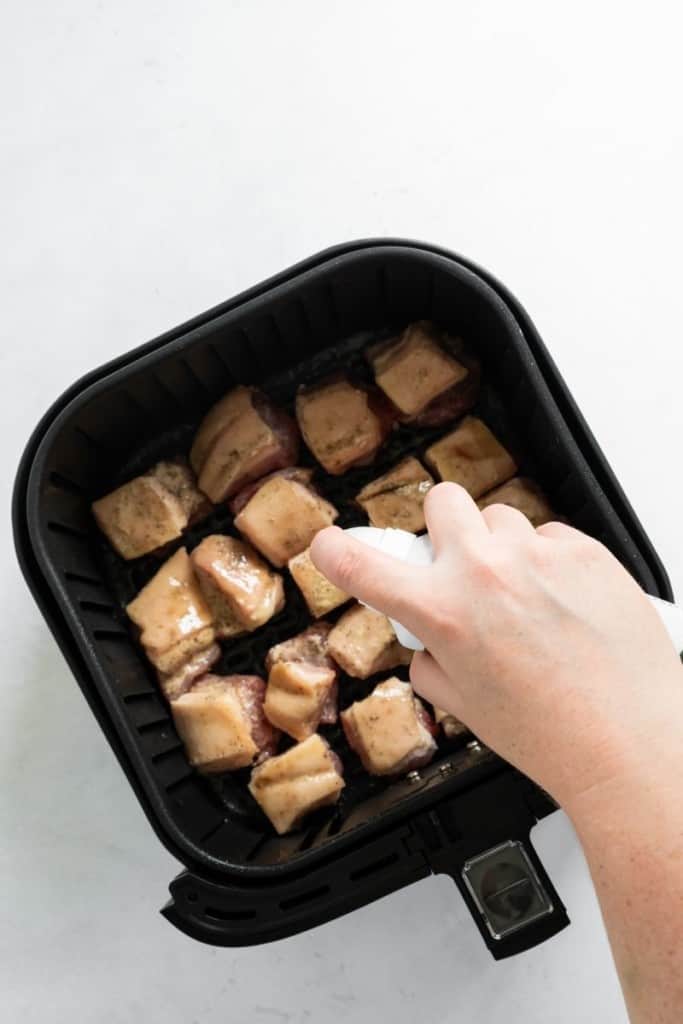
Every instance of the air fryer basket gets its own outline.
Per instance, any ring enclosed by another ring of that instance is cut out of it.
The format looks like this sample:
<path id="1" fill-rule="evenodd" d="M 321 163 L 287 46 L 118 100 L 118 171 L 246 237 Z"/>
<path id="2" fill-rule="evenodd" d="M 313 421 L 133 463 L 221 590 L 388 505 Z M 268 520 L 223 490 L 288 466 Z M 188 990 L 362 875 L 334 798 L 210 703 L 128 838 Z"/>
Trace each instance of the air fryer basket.
<path id="1" fill-rule="evenodd" d="M 28 581 L 159 837 L 189 868 L 171 887 L 174 899 L 165 912 L 179 927 L 206 941 L 236 945 L 278 937 L 327 919 L 435 870 L 452 873 L 494 955 L 503 956 L 541 940 L 567 923 L 565 912 L 528 841 L 530 827 L 553 806 L 534 786 L 477 743 L 443 744 L 434 763 L 415 776 L 391 782 L 366 777 L 346 752 L 347 786 L 339 807 L 321 812 L 294 834 L 277 838 L 246 792 L 240 772 L 209 784 L 189 767 L 166 705 L 129 627 L 122 607 L 159 566 L 153 557 L 125 565 L 92 526 L 89 501 L 164 456 L 187 450 L 194 428 L 210 404 L 236 383 L 255 383 L 283 405 L 291 405 L 297 387 L 343 365 L 364 372 L 362 345 L 418 318 L 429 318 L 463 336 L 482 359 L 484 387 L 478 409 L 503 439 L 521 454 L 522 470 L 540 480 L 558 511 L 608 545 L 645 589 L 664 598 L 671 595 L 664 571 L 525 314 L 498 284 L 457 257 L 412 243 L 368 242 L 343 247 L 315 258 L 90 375 L 63 396 L 41 422 L 29 444 L 17 478 L 14 512 L 17 549 Z M 262 672 L 263 655 L 271 643 L 296 633 L 310 621 L 296 588 L 288 585 L 286 609 L 260 631 L 227 647 L 218 670 L 228 672 Z M 322 491 L 339 507 L 341 526 L 362 521 L 350 500 L 361 486 L 409 452 L 418 452 L 445 429 L 417 432 L 399 429 L 373 466 L 333 481 L 322 479 Z M 510 907 L 510 929 L 482 905 L 472 881 L 484 870 L 477 858 L 487 851 L 518 873 L 524 905 Z M 209 532 L 233 532 L 225 507 L 190 532 L 189 547 Z M 367 690 L 366 685 L 346 679 L 339 688 L 345 705 Z M 331 739 L 344 750 L 340 730 Z"/>

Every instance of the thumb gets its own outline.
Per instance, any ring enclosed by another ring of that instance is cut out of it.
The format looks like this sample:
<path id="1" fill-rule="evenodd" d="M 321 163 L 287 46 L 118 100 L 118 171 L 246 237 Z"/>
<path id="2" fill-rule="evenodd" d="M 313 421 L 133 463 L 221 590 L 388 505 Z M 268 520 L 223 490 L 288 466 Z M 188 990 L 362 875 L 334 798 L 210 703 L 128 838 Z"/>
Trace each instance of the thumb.
<path id="1" fill-rule="evenodd" d="M 338 527 L 327 527 L 315 536 L 310 551 L 313 563 L 331 582 L 373 608 L 398 621 L 412 631 L 414 626 L 419 630 L 427 605 L 427 578 L 428 568 L 409 565 L 351 537 Z"/>

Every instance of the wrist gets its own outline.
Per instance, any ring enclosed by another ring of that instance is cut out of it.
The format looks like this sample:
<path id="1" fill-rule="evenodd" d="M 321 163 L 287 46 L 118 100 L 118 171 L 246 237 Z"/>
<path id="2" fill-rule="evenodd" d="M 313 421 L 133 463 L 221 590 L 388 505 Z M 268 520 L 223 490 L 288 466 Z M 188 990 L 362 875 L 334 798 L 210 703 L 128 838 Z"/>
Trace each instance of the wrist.
<path id="1" fill-rule="evenodd" d="M 683 739 L 679 717 L 672 716 L 676 721 L 657 733 L 641 738 L 633 745 L 625 746 L 608 771 L 603 770 L 602 774 L 580 791 L 575 793 L 562 804 L 582 842 L 593 840 L 601 841 L 619 832 L 623 839 L 625 834 L 642 834 L 662 815 L 667 815 L 671 807 L 680 800 L 680 778 L 683 765 Z"/>

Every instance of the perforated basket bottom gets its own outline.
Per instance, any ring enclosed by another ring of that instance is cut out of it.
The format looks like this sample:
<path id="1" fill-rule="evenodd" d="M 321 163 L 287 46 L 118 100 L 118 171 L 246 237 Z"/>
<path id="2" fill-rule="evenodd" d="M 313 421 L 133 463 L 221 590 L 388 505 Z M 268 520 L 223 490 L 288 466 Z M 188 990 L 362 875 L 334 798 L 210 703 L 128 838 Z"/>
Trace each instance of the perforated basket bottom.
<path id="1" fill-rule="evenodd" d="M 366 483 L 385 472 L 409 454 L 420 458 L 426 447 L 453 427 L 456 421 L 436 428 L 422 429 L 401 425 L 391 434 L 372 465 L 335 477 L 326 474 L 303 445 L 299 464 L 315 467 L 315 485 L 339 510 L 338 525 L 345 527 L 367 523 L 367 519 L 354 502 L 355 496 Z M 285 570 L 284 577 L 286 601 L 283 611 L 255 633 L 222 644 L 223 655 L 213 670 L 221 674 L 241 673 L 265 676 L 264 664 L 267 651 L 275 644 L 303 630 L 313 621 L 298 589 Z M 368 381 L 372 378 L 361 352 L 368 343 L 382 336 L 381 332 L 361 332 L 270 378 L 260 385 L 273 400 L 292 413 L 297 388 L 343 368 Z M 349 747 L 339 724 L 320 728 L 343 761 L 346 785 L 338 805 L 320 810 L 305 820 L 302 827 L 312 836 L 324 826 L 327 835 L 338 831 L 352 808 L 394 784 L 394 780 L 369 776 Z M 109 545 L 98 534 L 98 555 L 112 593 L 117 597 L 119 620 L 130 628 L 124 607 L 159 568 L 159 558 L 152 555 L 129 564 L 118 558 Z M 272 829 L 247 789 L 249 769 L 202 779 L 204 786 L 229 814 L 230 819 L 272 833 Z M 112 487 L 136 475 L 161 458 L 188 451 L 198 422 L 193 421 L 150 439 L 120 469 Z M 484 376 L 480 397 L 473 411 L 484 418 L 502 442 L 520 454 L 501 400 Z M 215 532 L 239 536 L 225 504 L 178 541 L 191 550 L 206 536 Z M 339 690 L 340 711 L 367 695 L 378 681 L 392 673 L 382 672 L 362 682 L 341 672 Z M 448 741 L 440 732 L 438 740 L 440 752 L 445 754 L 466 743 L 467 736 Z M 521 454 L 521 472 L 534 476 L 534 466 Z M 333 622 L 346 608 L 340 608 L 326 618 Z M 407 668 L 398 668 L 395 673 L 407 679 Z M 284 750 L 291 742 L 284 736 L 279 749 Z"/>

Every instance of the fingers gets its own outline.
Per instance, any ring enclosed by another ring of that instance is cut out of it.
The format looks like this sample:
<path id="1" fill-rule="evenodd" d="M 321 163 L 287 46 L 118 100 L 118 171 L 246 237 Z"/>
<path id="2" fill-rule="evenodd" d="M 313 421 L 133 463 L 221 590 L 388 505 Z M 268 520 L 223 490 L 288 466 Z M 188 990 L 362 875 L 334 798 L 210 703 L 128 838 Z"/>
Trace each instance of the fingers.
<path id="1" fill-rule="evenodd" d="M 453 549 L 460 545 L 466 545 L 486 537 L 489 531 L 485 521 L 475 503 L 465 489 L 456 483 L 445 482 L 436 485 L 427 494 L 424 504 L 424 514 L 430 538 L 437 556 L 446 549 Z"/>
<path id="2" fill-rule="evenodd" d="M 457 717 L 461 718 L 462 701 L 452 680 L 449 679 L 434 658 L 427 651 L 414 653 L 410 667 L 410 677 L 412 685 L 417 694 L 423 697 L 435 706 L 448 711 Z"/>
<path id="3" fill-rule="evenodd" d="M 541 525 L 536 529 L 536 533 L 540 536 L 558 540 L 572 540 L 584 537 L 582 533 L 574 528 L 564 523 L 554 521 Z"/>
<path id="4" fill-rule="evenodd" d="M 531 523 L 523 513 L 513 507 L 503 504 L 493 504 L 483 510 L 482 515 L 490 531 L 502 539 L 507 538 L 513 540 L 533 536 L 534 529 Z"/>
<path id="5" fill-rule="evenodd" d="M 318 532 L 311 545 L 311 557 L 315 566 L 334 584 L 379 611 L 399 621 L 411 630 L 422 619 L 422 610 L 429 604 L 425 599 L 426 588 L 424 576 L 429 570 L 425 568 L 408 565 L 347 535 L 339 527 L 330 527 Z"/>

